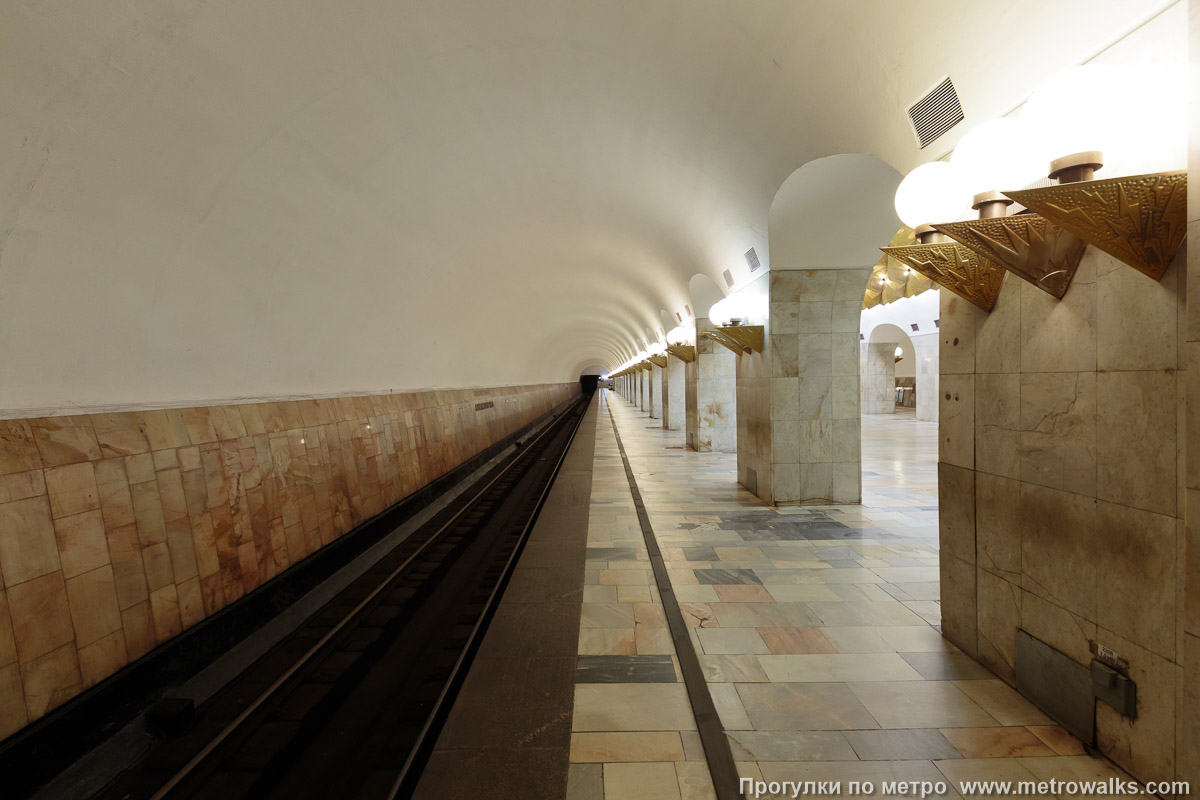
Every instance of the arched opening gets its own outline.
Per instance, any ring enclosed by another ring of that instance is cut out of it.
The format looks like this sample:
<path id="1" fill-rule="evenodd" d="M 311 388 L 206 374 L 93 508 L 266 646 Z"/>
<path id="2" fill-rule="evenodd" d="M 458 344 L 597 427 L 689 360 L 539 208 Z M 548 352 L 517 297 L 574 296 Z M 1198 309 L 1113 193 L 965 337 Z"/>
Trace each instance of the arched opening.
<path id="1" fill-rule="evenodd" d="M 911 339 L 899 326 L 884 322 L 873 329 L 860 356 L 861 411 L 864 416 L 873 415 L 903 413 L 915 417 L 917 391 L 914 347 Z"/>

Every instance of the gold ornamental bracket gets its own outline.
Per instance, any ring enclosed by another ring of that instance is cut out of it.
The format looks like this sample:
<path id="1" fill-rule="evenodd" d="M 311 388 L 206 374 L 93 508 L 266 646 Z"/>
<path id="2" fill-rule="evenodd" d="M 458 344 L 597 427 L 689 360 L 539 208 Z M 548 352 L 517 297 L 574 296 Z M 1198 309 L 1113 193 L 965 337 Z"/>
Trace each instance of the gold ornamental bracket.
<path id="1" fill-rule="evenodd" d="M 932 227 L 974 252 L 983 259 L 997 262 L 1010 272 L 1059 299 L 1063 297 L 1077 270 L 1087 243 L 1057 223 L 1035 213 L 937 224 Z"/>
<path id="2" fill-rule="evenodd" d="M 651 355 L 648 360 L 653 364 L 661 368 L 666 368 L 668 361 L 666 353 L 662 354 Z"/>
<path id="3" fill-rule="evenodd" d="M 648 372 L 651 371 L 651 363 L 648 359 L 638 363 L 636 366 L 637 369 Z"/>
<path id="4" fill-rule="evenodd" d="M 918 240 L 925 236 L 926 242 L 913 245 L 881 248 L 881 250 L 906 264 L 936 283 L 990 313 L 998 296 L 1005 272 L 1004 268 L 973 250 L 955 241 L 928 241 L 929 236 L 939 236 L 930 226 L 920 226 L 926 230 L 918 229 Z"/>
<path id="5" fill-rule="evenodd" d="M 667 344 L 666 348 L 669 355 L 673 356 L 686 363 L 692 363 L 695 359 L 695 345 L 671 344 Z"/>
<path id="6" fill-rule="evenodd" d="M 1004 194 L 1121 261 L 1158 281 L 1185 239 L 1187 226 L 1187 171 L 1177 171 L 1053 185 L 1049 187 L 1009 191 Z"/>
<path id="7" fill-rule="evenodd" d="M 702 331 L 702 335 L 715 341 L 739 355 L 762 351 L 764 339 L 764 326 L 722 326 L 715 329 Z"/>

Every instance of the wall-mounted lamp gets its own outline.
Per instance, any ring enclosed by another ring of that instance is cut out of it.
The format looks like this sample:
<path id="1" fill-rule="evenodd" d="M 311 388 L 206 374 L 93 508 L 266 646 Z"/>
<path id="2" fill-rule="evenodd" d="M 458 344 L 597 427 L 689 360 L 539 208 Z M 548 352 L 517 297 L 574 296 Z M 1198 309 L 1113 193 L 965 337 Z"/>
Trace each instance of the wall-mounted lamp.
<path id="1" fill-rule="evenodd" d="M 916 168 L 901 185 L 896 198 L 898 212 L 911 211 L 914 205 L 926 213 L 922 223 L 934 219 L 955 220 L 956 192 L 971 190 L 980 219 L 934 223 L 934 228 L 970 249 L 983 260 L 1002 263 L 1003 267 L 1060 299 L 1065 293 L 1089 243 L 1158 281 L 1186 237 L 1186 135 L 1186 78 L 1182 73 L 1162 70 L 1137 76 L 1110 67 L 1087 65 L 1066 70 L 1043 83 L 1027 101 L 1019 116 L 987 121 L 964 136 L 936 182 Z M 1154 109 L 1154 117 L 1113 111 L 1112 97 L 1139 97 L 1139 107 Z M 930 192 L 944 205 L 935 209 L 920 205 Z M 1107 162 L 1113 177 L 1096 181 L 1095 174 Z M 1027 208 L 1009 217 L 1007 206 L 1013 200 Z M 1053 185 L 1035 186 L 1048 172 Z M 997 192 L 1003 186 L 1029 187 Z"/>
<path id="2" fill-rule="evenodd" d="M 917 244 L 904 246 L 880 248 L 883 252 L 899 260 L 936 283 L 985 310 L 990 312 L 999 293 L 1004 271 L 1002 267 L 957 242 L 951 241 L 928 224 L 918 224 L 915 229 Z"/>
<path id="3" fill-rule="evenodd" d="M 903 350 L 901 346 L 897 346 L 894 351 L 894 363 L 896 363 L 903 359 Z"/>
<path id="4" fill-rule="evenodd" d="M 761 352 L 763 347 L 765 331 L 764 326 L 746 325 L 733 325 L 729 326 L 721 326 L 715 329 L 702 331 L 701 335 L 719 343 L 738 355 L 748 354 L 752 352 Z"/>
<path id="5" fill-rule="evenodd" d="M 1078 237 L 1155 280 L 1159 280 L 1181 245 L 1187 233 L 1187 172 L 1182 170 L 1099 180 L 1085 179 L 1042 188 L 1009 191 L 1005 194 Z"/>
<path id="6" fill-rule="evenodd" d="M 648 346 L 647 350 L 649 363 L 664 369 L 668 365 L 666 344 L 660 342 L 656 342 Z"/>
<path id="7" fill-rule="evenodd" d="M 715 341 L 739 355 L 762 351 L 765 334 L 764 323 L 767 317 L 768 295 L 760 281 L 722 299 L 709 309 L 709 320 L 718 326 L 715 330 L 699 331 L 700 335 Z"/>

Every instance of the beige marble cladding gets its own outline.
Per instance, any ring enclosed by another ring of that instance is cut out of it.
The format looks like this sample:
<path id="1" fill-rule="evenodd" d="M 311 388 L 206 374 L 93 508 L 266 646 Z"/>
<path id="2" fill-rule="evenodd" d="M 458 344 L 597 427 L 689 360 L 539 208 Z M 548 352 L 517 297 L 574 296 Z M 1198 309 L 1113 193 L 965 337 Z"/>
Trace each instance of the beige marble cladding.
<path id="1" fill-rule="evenodd" d="M 750 489 L 748 469 L 757 474 L 755 493 L 772 504 L 858 503 L 861 499 L 861 434 L 859 376 L 859 316 L 869 269 L 781 270 L 772 270 L 768 277 L 770 317 L 762 353 L 738 358 L 738 479 Z M 742 422 L 742 414 L 753 415 Z"/>
<path id="2" fill-rule="evenodd" d="M 1099 644 L 1117 653 L 1138 685 L 1138 718 L 1131 721 L 1098 702 L 1095 743 L 1105 754 L 1143 780 L 1195 779 L 1197 740 L 1189 735 L 1187 720 L 1196 718 L 1184 684 L 1197 673 L 1186 652 L 1196 623 L 1187 616 L 1190 545 L 1184 511 L 1200 484 L 1200 466 L 1183 445 L 1196 429 L 1185 424 L 1195 401 L 1184 402 L 1200 337 L 1200 325 L 1190 327 L 1185 302 L 1189 260 L 1185 246 L 1158 283 L 1090 246 L 1070 287 L 1061 302 L 1009 273 L 990 315 L 944 292 L 940 311 L 939 484 L 943 633 L 1013 684 L 1015 631 L 1022 629 L 1086 666 Z"/>
<path id="3" fill-rule="evenodd" d="M 896 345 L 892 343 L 873 343 L 866 346 L 865 379 L 862 392 L 862 414 L 895 414 L 895 360 L 894 353 Z"/>
<path id="4" fill-rule="evenodd" d="M 697 318 L 695 322 L 697 331 L 696 356 L 686 371 L 687 389 L 686 439 L 689 447 L 700 452 L 735 452 L 737 448 L 737 420 L 736 355 L 725 347 L 706 337 L 699 335 L 701 331 L 716 329 L 715 325 L 705 318 Z"/>
<path id="5" fill-rule="evenodd" d="M 649 416 L 653 419 L 661 419 L 663 414 L 662 377 L 663 369 L 656 365 L 652 364 L 650 370 L 645 373 L 648 379 L 647 388 L 649 399 Z"/>
<path id="6" fill-rule="evenodd" d="M 578 383 L 456 390 L 0 421 L 0 657 L 0 737 L 7 736 L 263 583 L 579 392 Z"/>
<path id="7" fill-rule="evenodd" d="M 686 405 L 685 396 L 685 362 L 673 356 L 668 356 L 667 367 L 661 370 L 662 387 L 661 385 L 663 410 L 662 414 L 663 428 L 669 430 L 682 430 L 685 426 Z"/>
<path id="8" fill-rule="evenodd" d="M 1178 515 L 1185 518 L 1176 572 L 1182 601 L 1177 611 L 1180 633 L 1177 639 L 1178 673 L 1176 745 L 1176 772 L 1180 779 L 1190 781 L 1194 791 L 1200 784 L 1200 400 L 1200 302 L 1189 299 L 1178 322 L 1183 331 L 1181 365 L 1185 371 L 1181 384 L 1186 387 L 1183 419 L 1180 428 L 1184 466 L 1184 499 Z M 1200 81 L 1190 81 L 1189 167 L 1200 166 Z M 1188 238 L 1193 241 L 1200 232 L 1200 199 L 1195 181 L 1189 181 Z M 1193 53 L 1200 52 L 1200 2 L 1193 0 L 1189 4 L 1189 46 Z M 1200 246 L 1186 255 L 1185 284 L 1200 288 L 1200 250 Z"/>
<path id="9" fill-rule="evenodd" d="M 937 333 L 911 337 L 916 361 L 916 416 L 918 420 L 938 422 L 939 399 L 939 360 L 940 340 Z"/>

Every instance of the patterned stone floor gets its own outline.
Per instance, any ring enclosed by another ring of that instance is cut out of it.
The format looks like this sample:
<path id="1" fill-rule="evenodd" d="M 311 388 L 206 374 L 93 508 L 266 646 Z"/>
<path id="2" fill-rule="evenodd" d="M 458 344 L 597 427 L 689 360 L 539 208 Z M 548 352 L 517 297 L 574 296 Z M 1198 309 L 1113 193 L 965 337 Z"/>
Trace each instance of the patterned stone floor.
<path id="1" fill-rule="evenodd" d="M 1082 745 L 980 665 L 940 637 L 937 549 L 936 426 L 905 414 L 864 418 L 864 501 L 862 505 L 770 509 L 736 484 L 733 454 L 693 453 L 683 448 L 683 434 L 667 431 L 611 391 L 601 396 L 573 725 L 569 800 L 714 797 L 610 422 L 614 416 L 741 774 L 767 781 L 842 781 L 843 797 L 850 781 L 912 780 L 950 783 L 963 780 L 1130 779 L 1104 760 L 1086 756 Z"/>

